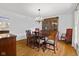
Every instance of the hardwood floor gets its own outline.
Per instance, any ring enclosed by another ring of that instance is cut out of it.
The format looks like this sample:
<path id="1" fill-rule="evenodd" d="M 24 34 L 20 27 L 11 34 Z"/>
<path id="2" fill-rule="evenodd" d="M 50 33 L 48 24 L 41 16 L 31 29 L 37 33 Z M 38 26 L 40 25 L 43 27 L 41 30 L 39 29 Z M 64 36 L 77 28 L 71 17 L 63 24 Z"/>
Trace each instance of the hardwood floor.
<path id="1" fill-rule="evenodd" d="M 19 40 L 21 41 L 17 41 L 16 46 L 16 50 L 17 56 L 76 56 L 77 54 L 74 48 L 70 46 L 72 45 L 70 44 L 66 44 L 66 43 L 62 41 L 58 41 L 57 46 L 58 44 L 58 50 L 57 50 L 55 55 L 54 51 L 50 50 L 47 49 L 44 53 L 41 48 L 40 51 L 37 51 L 37 48 L 33 49 L 31 47 L 27 46 L 25 40 Z"/>

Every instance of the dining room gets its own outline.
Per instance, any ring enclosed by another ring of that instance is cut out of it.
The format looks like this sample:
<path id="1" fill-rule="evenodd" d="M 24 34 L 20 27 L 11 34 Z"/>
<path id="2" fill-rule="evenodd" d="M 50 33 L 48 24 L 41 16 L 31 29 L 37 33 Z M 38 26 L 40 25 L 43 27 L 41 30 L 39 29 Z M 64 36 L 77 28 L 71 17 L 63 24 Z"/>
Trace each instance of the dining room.
<path id="1" fill-rule="evenodd" d="M 78 5 L 79 4 L 73 3 L 3 3 L 1 4 L 0 2 L 0 37 L 1 37 L 0 39 L 4 39 L 2 37 L 3 35 L 4 37 L 3 32 L 7 32 L 9 34 L 14 34 L 14 36 L 12 38 L 14 37 L 14 44 L 12 44 L 11 45 L 12 48 L 12 45 L 15 47 L 13 51 L 15 51 L 15 53 L 11 55 L 22 56 L 70 56 L 68 55 L 73 56 L 77 55 L 76 50 L 74 47 L 74 44 L 76 45 L 76 43 L 74 43 L 74 36 L 73 33 L 75 27 L 74 20 L 74 14 L 75 10 Z M 4 51 L 5 49 L 1 51 L 0 50 L 1 55 L 5 55 L 8 53 Z M 9 35 L 5 35 L 8 37 L 9 37 Z"/>

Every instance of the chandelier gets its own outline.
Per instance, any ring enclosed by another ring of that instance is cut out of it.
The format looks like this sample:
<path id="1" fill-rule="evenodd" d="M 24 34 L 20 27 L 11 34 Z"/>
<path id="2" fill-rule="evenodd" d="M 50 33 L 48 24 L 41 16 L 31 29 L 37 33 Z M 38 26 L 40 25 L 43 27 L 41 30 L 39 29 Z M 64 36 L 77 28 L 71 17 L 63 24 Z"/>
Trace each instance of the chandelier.
<path id="1" fill-rule="evenodd" d="M 40 9 L 38 9 L 38 15 L 35 19 L 35 21 L 40 23 L 41 21 L 42 23 L 43 19 L 41 15 L 40 14 Z"/>

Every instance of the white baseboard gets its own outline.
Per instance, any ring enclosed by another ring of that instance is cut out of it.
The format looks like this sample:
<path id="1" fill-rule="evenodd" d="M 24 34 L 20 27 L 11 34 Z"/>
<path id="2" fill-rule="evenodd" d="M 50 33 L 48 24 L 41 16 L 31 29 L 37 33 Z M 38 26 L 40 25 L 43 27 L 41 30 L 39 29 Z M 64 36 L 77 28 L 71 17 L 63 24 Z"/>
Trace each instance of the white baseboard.
<path id="1" fill-rule="evenodd" d="M 26 37 L 24 36 L 18 36 L 17 38 L 16 36 L 16 41 L 26 39 Z"/>

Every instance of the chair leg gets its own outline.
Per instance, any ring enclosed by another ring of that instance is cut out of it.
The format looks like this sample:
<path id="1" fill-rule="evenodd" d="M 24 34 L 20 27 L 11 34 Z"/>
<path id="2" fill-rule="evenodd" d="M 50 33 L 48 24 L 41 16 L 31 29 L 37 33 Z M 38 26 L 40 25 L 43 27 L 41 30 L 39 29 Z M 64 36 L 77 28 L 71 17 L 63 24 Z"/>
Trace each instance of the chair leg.
<path id="1" fill-rule="evenodd" d="M 56 50 L 58 50 L 57 44 L 55 47 L 56 47 Z"/>
<path id="2" fill-rule="evenodd" d="M 56 53 L 55 49 L 55 45 L 54 48 L 54 53 Z"/>
<path id="3" fill-rule="evenodd" d="M 46 45 L 44 43 L 43 47 L 43 51 L 44 53 L 46 49 Z"/>
<path id="4" fill-rule="evenodd" d="M 29 44 L 29 42 L 27 38 L 27 47 Z"/>
<path id="5" fill-rule="evenodd" d="M 38 43 L 38 52 L 40 48 L 40 43 Z"/>

